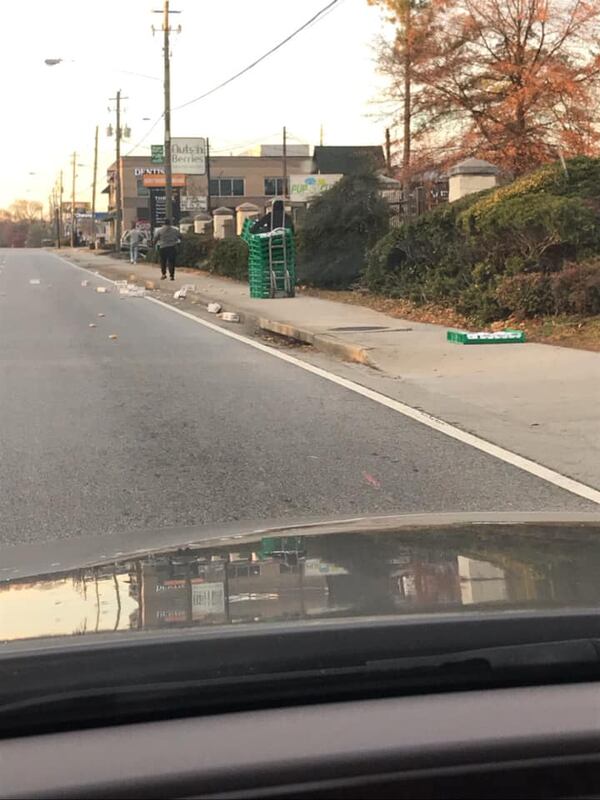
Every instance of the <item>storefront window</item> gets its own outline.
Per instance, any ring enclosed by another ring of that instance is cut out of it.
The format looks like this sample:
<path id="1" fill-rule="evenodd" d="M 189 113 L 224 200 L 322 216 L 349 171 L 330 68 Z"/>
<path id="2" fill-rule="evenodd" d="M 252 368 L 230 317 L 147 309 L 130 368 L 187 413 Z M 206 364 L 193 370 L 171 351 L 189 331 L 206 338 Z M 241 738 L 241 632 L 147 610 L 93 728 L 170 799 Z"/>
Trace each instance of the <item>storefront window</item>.
<path id="1" fill-rule="evenodd" d="M 285 184 L 286 182 L 283 177 L 268 177 L 264 179 L 264 192 L 265 196 L 283 196 L 285 193 Z"/>
<path id="2" fill-rule="evenodd" d="M 220 178 L 218 179 L 211 179 L 210 184 L 210 192 L 212 197 L 220 197 L 241 196 L 245 195 L 244 178 Z"/>

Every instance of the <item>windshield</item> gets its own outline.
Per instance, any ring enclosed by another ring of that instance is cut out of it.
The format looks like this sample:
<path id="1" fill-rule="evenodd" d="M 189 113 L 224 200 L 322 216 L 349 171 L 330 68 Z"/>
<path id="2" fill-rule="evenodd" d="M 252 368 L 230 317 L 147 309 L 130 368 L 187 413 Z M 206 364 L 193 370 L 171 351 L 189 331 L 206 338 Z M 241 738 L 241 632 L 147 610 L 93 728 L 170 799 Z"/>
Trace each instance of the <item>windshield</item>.
<path id="1" fill-rule="evenodd" d="M 81 636 L 86 645 L 97 635 L 133 636 L 206 627 L 289 625 L 412 615 L 499 613 L 599 606 L 592 575 L 598 558 L 591 529 L 569 549 L 600 507 L 600 77 L 597 35 L 600 0 L 512 0 L 505 7 L 494 0 L 314 0 L 298 3 L 110 0 L 95 8 L 59 0 L 39 7 L 32 27 L 30 3 L 13 3 L 5 10 L 3 170 L 0 185 L 0 642 Z"/>

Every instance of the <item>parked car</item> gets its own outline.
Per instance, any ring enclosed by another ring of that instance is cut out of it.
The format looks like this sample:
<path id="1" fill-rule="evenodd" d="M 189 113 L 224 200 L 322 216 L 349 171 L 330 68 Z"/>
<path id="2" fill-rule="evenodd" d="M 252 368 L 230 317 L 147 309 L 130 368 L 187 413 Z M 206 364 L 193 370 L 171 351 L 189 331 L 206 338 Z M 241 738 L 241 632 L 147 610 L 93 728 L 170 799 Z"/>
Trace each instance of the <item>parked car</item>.
<path id="1" fill-rule="evenodd" d="M 141 255 L 145 256 L 152 245 L 151 240 L 151 236 L 149 231 L 142 230 L 142 239 L 139 245 L 139 251 Z M 130 230 L 126 230 L 121 237 L 121 244 L 120 249 L 125 252 L 129 252 L 129 238 Z"/>

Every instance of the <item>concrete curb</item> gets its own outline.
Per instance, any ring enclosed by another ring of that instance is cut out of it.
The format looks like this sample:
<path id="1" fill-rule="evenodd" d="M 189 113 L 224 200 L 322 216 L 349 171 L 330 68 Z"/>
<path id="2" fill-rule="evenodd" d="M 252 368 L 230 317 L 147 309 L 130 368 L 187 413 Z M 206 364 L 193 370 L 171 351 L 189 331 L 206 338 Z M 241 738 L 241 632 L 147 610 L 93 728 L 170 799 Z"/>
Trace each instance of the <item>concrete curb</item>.
<path id="1" fill-rule="evenodd" d="M 345 342 L 329 334 L 316 332 L 278 321 L 264 318 L 258 318 L 258 325 L 260 329 L 271 332 L 309 344 L 319 351 L 328 353 L 349 361 L 370 366 L 374 366 L 370 359 L 366 348 Z"/>
<path id="2" fill-rule="evenodd" d="M 376 365 L 369 356 L 369 348 L 346 342 L 330 333 L 322 333 L 281 321 L 259 316 L 215 295 L 195 291 L 188 294 L 206 305 L 212 302 L 218 302 L 224 311 L 236 312 L 240 317 L 240 323 L 250 326 L 254 326 L 258 329 L 302 342 L 311 346 L 316 350 L 336 357 L 349 362 L 362 364 L 378 370 Z M 133 267 L 125 262 L 121 264 L 104 265 L 114 270 L 121 268 L 126 278 L 131 272 Z M 189 282 L 193 284 L 193 274 L 186 273 L 190 278 Z M 97 271 L 102 272 L 102 263 L 99 263 Z M 78 264 L 77 260 L 73 259 L 73 263 Z"/>
<path id="3" fill-rule="evenodd" d="M 189 293 L 204 303 L 217 302 L 222 305 L 223 310 L 236 312 L 240 317 L 240 321 L 247 325 L 253 325 L 258 329 L 302 342 L 311 346 L 316 350 L 335 356 L 344 360 L 365 365 L 376 368 L 375 364 L 370 359 L 367 348 L 345 342 L 330 334 L 320 333 L 285 322 L 256 315 L 230 302 L 203 292 Z"/>

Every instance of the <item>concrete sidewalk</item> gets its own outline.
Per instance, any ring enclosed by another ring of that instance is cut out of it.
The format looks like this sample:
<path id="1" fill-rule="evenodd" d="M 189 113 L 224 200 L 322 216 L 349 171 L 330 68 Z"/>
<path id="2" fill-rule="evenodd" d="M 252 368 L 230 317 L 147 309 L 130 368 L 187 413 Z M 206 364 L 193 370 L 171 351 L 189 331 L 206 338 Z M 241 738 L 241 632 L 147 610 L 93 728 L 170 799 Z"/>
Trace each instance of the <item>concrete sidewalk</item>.
<path id="1" fill-rule="evenodd" d="M 446 327 L 396 319 L 367 308 L 300 295 L 293 299 L 250 299 L 246 285 L 196 271 L 179 270 L 175 282 L 159 282 L 160 272 L 155 264 L 139 264 L 135 267 L 124 261 L 82 250 L 60 252 L 72 261 L 112 277 L 135 274 L 139 281 L 154 279 L 162 289 L 176 288 L 188 283 L 196 285 L 198 300 L 220 302 L 225 310 L 240 312 L 246 323 L 311 344 L 316 350 L 339 356 L 346 361 L 376 368 L 367 370 L 338 364 L 336 370 L 468 431 L 594 487 L 600 489 L 600 354 L 540 344 L 488 345 L 463 346 L 446 342 Z"/>

